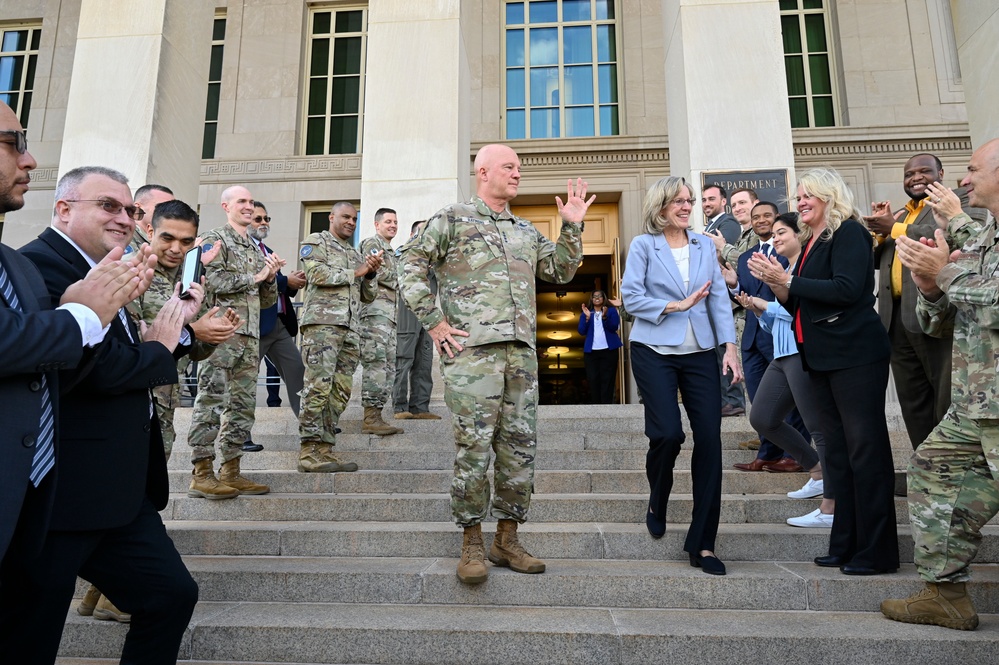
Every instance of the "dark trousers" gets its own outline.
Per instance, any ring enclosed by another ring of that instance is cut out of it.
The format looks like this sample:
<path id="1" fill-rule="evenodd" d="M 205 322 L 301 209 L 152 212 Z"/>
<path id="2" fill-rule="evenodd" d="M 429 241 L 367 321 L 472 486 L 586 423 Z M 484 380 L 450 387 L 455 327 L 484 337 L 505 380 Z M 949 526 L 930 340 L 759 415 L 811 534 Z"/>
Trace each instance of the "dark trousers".
<path id="1" fill-rule="evenodd" d="M 891 358 L 891 368 L 904 422 L 913 450 L 925 440 L 947 411 L 951 401 L 951 380 L 952 338 L 940 339 L 921 333 L 906 330 L 901 320 L 901 302 L 895 301 L 889 335 L 892 347 Z"/>
<path id="2" fill-rule="evenodd" d="M 764 353 L 754 344 L 748 349 L 742 348 L 742 360 L 746 389 L 750 402 L 755 404 L 756 395 L 761 381 L 773 357 Z M 758 431 L 760 439 L 760 447 L 757 454 L 757 458 L 762 460 L 775 461 L 786 455 L 785 451 L 766 438 L 763 433 Z"/>
<path id="3" fill-rule="evenodd" d="M 880 362 L 827 372 L 808 371 L 813 384 L 819 431 L 824 435 L 826 447 L 826 483 L 831 483 L 836 501 L 834 521 L 830 536 L 829 553 L 853 565 L 892 570 L 898 568 L 899 560 L 894 495 L 894 472 L 890 442 L 885 417 L 885 391 L 888 383 L 888 359 Z"/>
<path id="4" fill-rule="evenodd" d="M 591 404 L 614 404 L 614 395 L 618 366 L 618 349 L 602 349 L 584 353 L 584 363 L 591 396 Z"/>
<path id="5" fill-rule="evenodd" d="M 682 355 L 663 355 L 640 343 L 633 342 L 631 346 L 632 369 L 645 407 L 645 434 L 650 439 L 645 471 L 650 485 L 650 507 L 657 518 L 664 520 L 673 483 L 673 468 L 685 438 L 677 398 L 678 389 L 689 419 L 694 441 L 691 470 L 693 489 L 693 513 L 684 546 L 686 552 L 696 554 L 703 550 L 714 550 L 720 516 L 722 472 L 720 431 L 721 423 L 720 387 L 721 379 L 714 350 Z"/>
<path id="6" fill-rule="evenodd" d="M 49 531 L 40 554 L 34 557 L 8 553 L 4 561 L 0 591 L 0 650 L 5 661 L 22 665 L 51 665 L 55 660 L 78 575 L 97 586 L 118 608 L 132 615 L 120 663 L 131 665 L 173 665 L 177 660 L 180 644 L 198 598 L 198 588 L 183 563 L 158 514 L 148 499 L 144 499 L 140 512 L 132 522 L 119 528 L 93 531 Z"/>
<path id="7" fill-rule="evenodd" d="M 741 381 L 733 385 L 732 382 L 733 375 L 730 369 L 723 377 L 725 380 L 719 382 L 719 390 L 722 406 L 727 405 L 734 407 L 745 408 L 746 404 Z M 721 345 L 716 348 L 717 369 L 720 375 L 721 373 L 725 351 L 725 346 Z"/>

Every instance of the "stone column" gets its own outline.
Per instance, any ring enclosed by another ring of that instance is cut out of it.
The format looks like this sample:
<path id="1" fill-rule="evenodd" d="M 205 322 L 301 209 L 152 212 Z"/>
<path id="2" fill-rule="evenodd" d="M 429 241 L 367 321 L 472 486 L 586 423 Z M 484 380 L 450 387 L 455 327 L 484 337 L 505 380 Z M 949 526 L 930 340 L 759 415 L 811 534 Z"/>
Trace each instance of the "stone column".
<path id="1" fill-rule="evenodd" d="M 789 181 L 793 181 L 794 156 L 789 116 L 778 0 L 663 0 L 665 47 L 665 77 L 671 174 L 691 178 L 699 199 L 701 172 L 725 170 L 788 169 Z M 704 228 L 701 210 L 698 204 L 691 215 L 693 228 Z"/>
<path id="2" fill-rule="evenodd" d="M 363 238 L 374 234 L 373 215 L 380 206 L 396 209 L 400 220 L 399 238 L 407 238 L 412 221 L 427 218 L 445 205 L 469 197 L 470 169 L 470 71 L 460 23 L 460 0 L 439 0 L 433 3 L 408 0 L 380 0 L 369 4 L 362 149 L 361 215 L 359 237 Z"/>
<path id="3" fill-rule="evenodd" d="M 121 171 L 128 176 L 133 190 L 149 181 L 169 186 L 180 199 L 197 204 L 211 39 L 215 3 L 198 0 L 144 0 L 138 3 L 115 0 L 81 0 L 80 17 L 59 169 L 60 175 L 78 165 L 104 165 Z"/>
<path id="4" fill-rule="evenodd" d="M 999 99 L 999 8 L 996 4 L 977 0 L 951 0 L 951 7 L 972 145 L 975 149 L 990 139 L 999 137 L 999 116 L 995 113 Z"/>

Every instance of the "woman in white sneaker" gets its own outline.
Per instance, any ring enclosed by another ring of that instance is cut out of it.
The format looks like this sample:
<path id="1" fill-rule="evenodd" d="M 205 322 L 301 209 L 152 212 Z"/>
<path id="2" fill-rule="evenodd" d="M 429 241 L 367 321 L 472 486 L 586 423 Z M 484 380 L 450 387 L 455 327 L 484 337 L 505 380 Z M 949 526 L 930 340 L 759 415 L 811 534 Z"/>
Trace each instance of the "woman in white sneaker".
<path id="1" fill-rule="evenodd" d="M 750 415 L 752 428 L 787 452 L 803 467 L 809 470 L 810 478 L 802 488 L 787 494 L 790 498 L 803 499 L 823 497 L 820 507 L 805 515 L 786 519 L 789 525 L 799 527 L 832 527 L 835 502 L 830 489 L 823 483 L 824 441 L 817 428 L 811 384 L 802 366 L 791 328 L 791 316 L 777 300 L 770 302 L 743 293 L 737 296 L 739 303 L 759 318 L 761 327 L 773 336 L 774 360 L 768 367 L 759 385 Z M 791 272 L 799 257 L 801 249 L 799 237 L 800 231 L 795 213 L 786 213 L 777 217 L 773 227 L 774 251 L 788 259 L 787 274 Z M 786 422 L 785 418 L 797 406 L 815 445 L 814 450 L 799 431 Z"/>

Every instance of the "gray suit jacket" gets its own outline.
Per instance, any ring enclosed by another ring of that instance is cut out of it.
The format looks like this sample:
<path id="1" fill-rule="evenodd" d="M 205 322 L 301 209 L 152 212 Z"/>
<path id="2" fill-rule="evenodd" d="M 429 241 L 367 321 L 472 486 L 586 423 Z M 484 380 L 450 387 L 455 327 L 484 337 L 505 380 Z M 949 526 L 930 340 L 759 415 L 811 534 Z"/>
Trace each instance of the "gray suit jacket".
<path id="1" fill-rule="evenodd" d="M 714 221 L 708 223 L 705 229 L 705 234 L 718 231 L 722 234 L 727 244 L 736 245 L 742 232 L 742 228 L 738 221 L 729 213 L 725 212 Z"/>

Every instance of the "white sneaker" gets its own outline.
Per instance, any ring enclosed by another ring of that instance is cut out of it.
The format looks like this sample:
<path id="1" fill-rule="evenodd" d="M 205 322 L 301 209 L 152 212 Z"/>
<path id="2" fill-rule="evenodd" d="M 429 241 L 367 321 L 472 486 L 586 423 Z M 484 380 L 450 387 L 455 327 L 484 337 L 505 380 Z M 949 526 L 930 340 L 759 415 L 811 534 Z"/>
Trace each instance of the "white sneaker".
<path id="1" fill-rule="evenodd" d="M 816 480 L 810 478 L 801 489 L 787 493 L 787 497 L 794 499 L 806 499 L 818 497 L 822 495 L 824 490 L 824 482 L 822 479 Z"/>
<path id="2" fill-rule="evenodd" d="M 804 516 L 788 518 L 786 521 L 788 525 L 797 527 L 812 528 L 831 528 L 834 516 L 831 514 L 822 514 L 819 508 L 811 512 Z"/>

